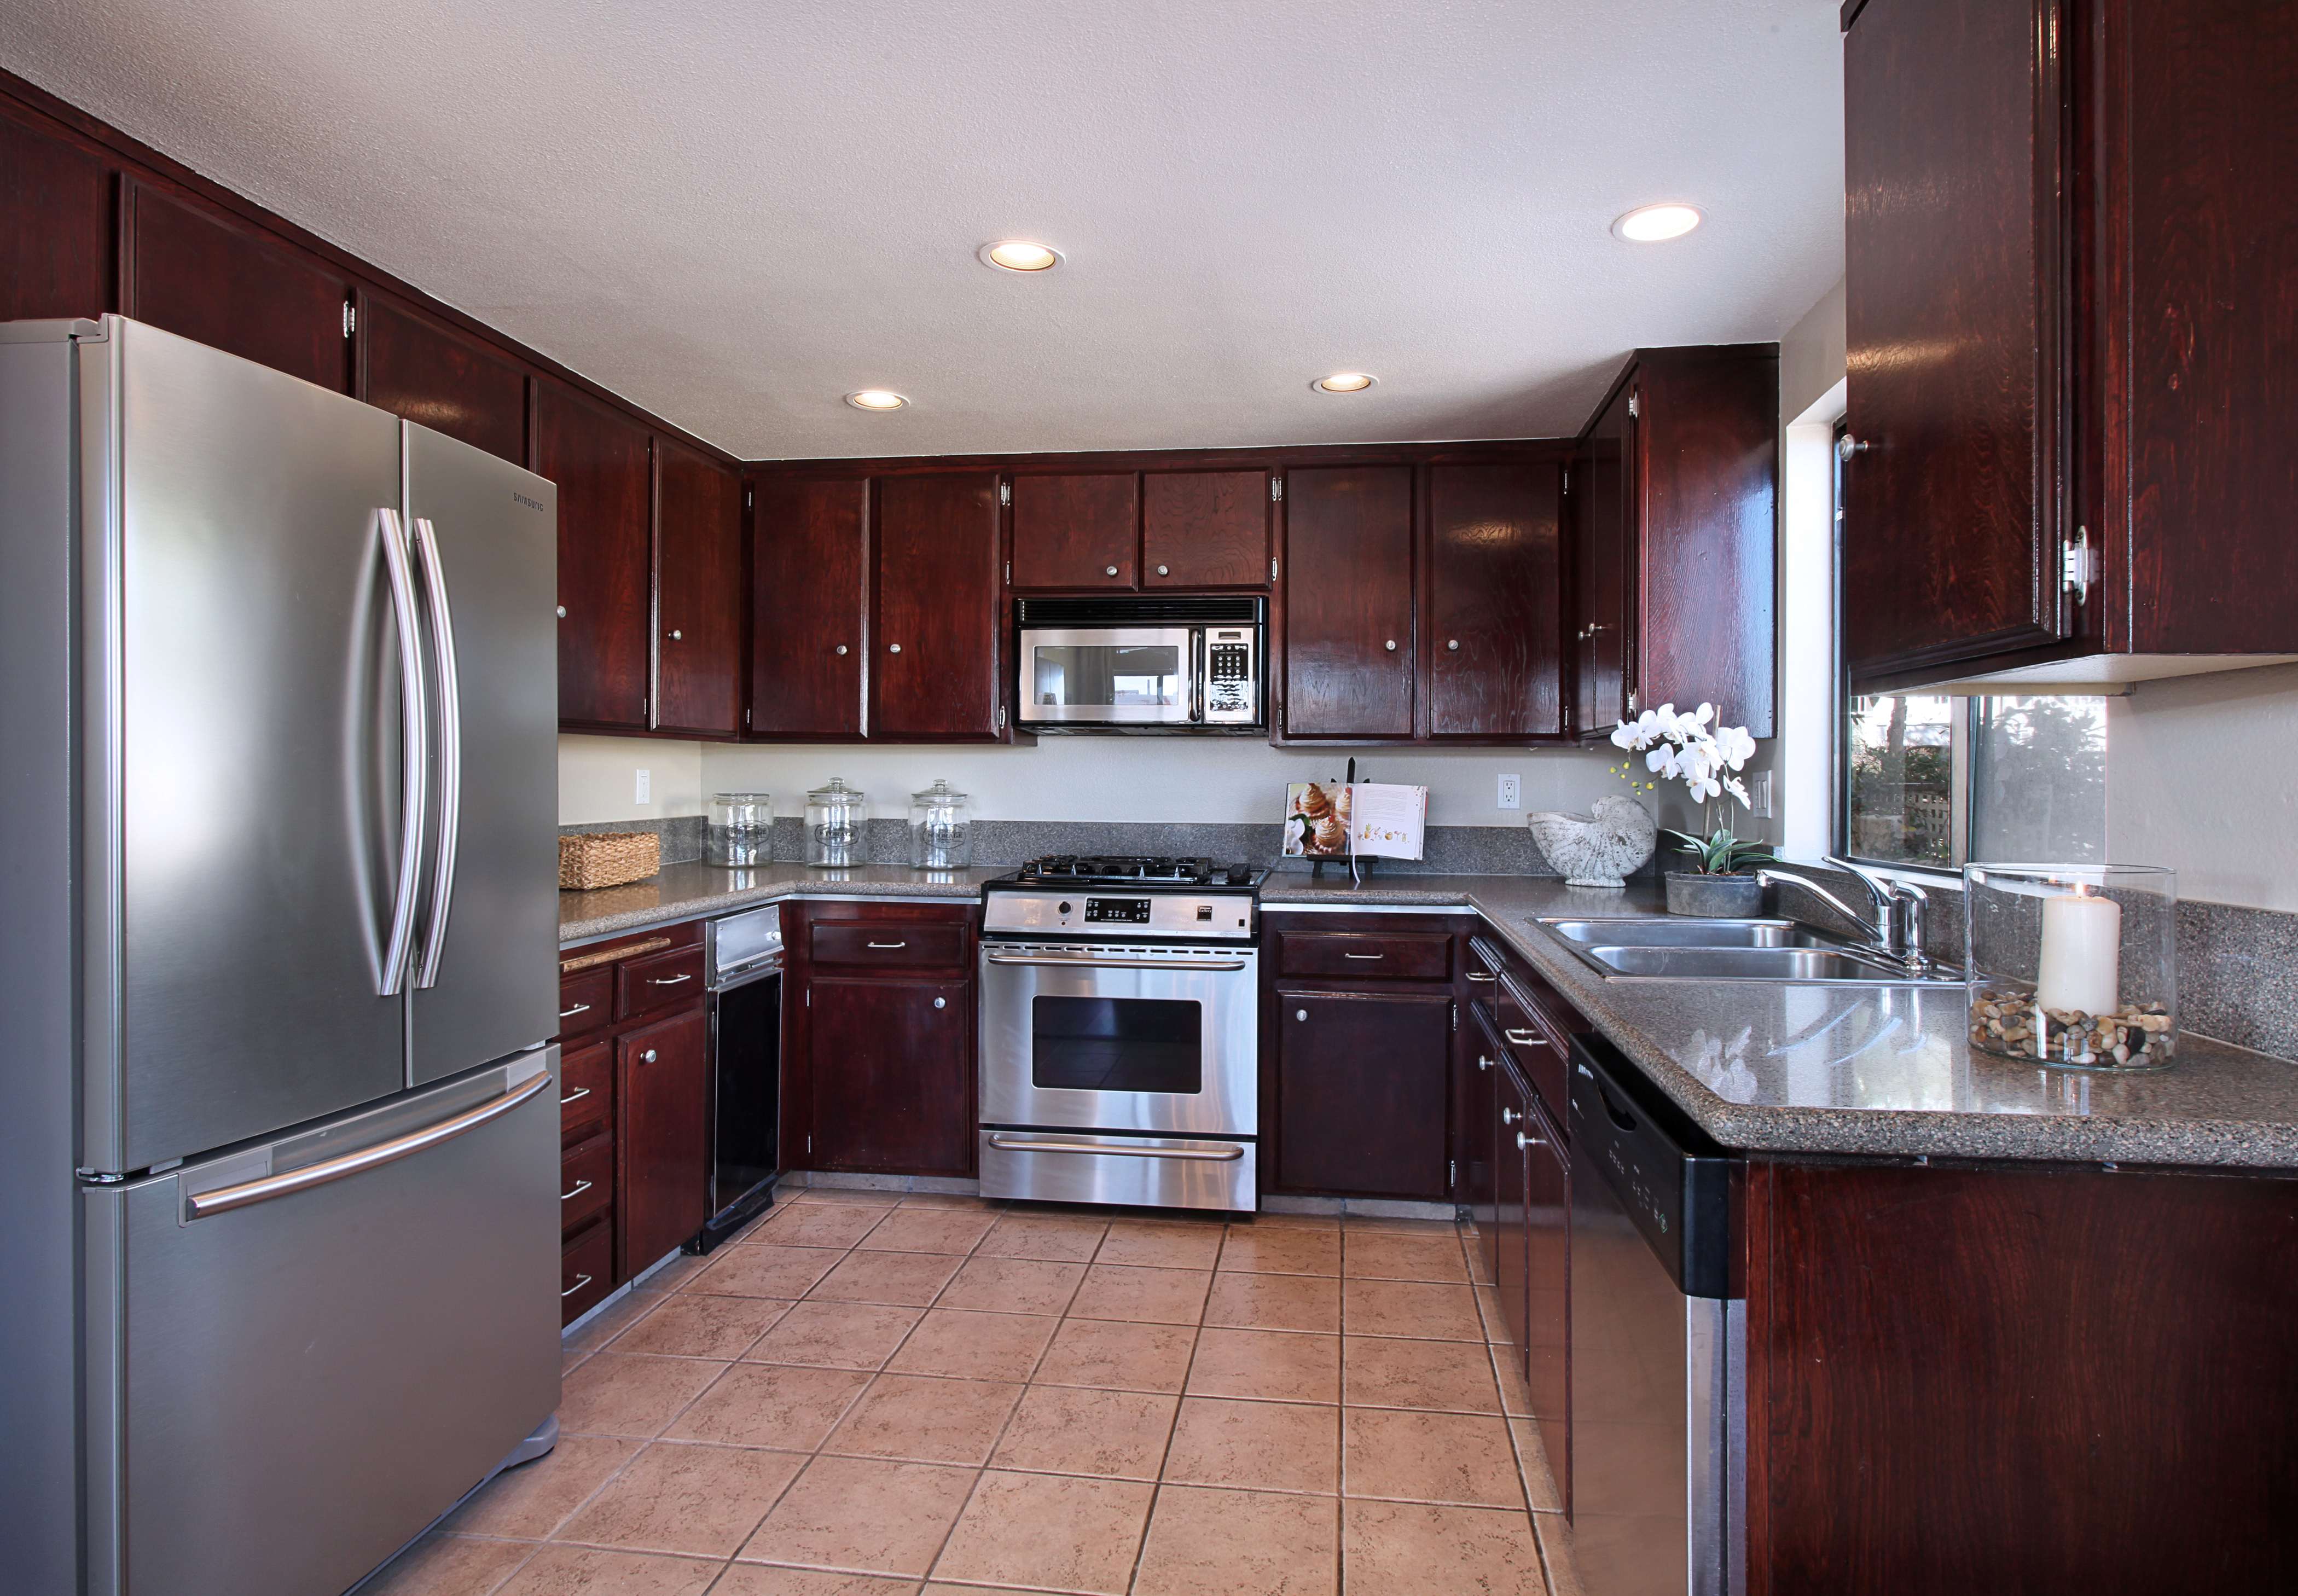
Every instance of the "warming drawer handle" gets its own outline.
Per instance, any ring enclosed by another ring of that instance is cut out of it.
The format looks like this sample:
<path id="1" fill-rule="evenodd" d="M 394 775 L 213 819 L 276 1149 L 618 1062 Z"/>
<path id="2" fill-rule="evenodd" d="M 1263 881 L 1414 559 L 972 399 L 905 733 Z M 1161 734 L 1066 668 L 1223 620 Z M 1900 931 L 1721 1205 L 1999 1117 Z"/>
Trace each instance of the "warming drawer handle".
<path id="1" fill-rule="evenodd" d="M 1012 955 L 991 953 L 986 955 L 988 963 L 1029 967 L 1089 970 L 1115 969 L 1203 972 L 1241 971 L 1248 967 L 1244 960 L 1177 960 Z"/>
<path id="2" fill-rule="evenodd" d="M 872 940 L 865 945 L 868 950 L 898 950 L 907 947 L 906 940 L 882 943 Z"/>
<path id="3" fill-rule="evenodd" d="M 1508 1029 L 1503 1031 L 1504 1038 L 1511 1044 L 1525 1046 L 1551 1046 L 1547 1038 L 1520 1029 Z"/>
<path id="4" fill-rule="evenodd" d="M 515 1109 L 551 1084 L 551 1076 L 546 1071 L 500 1096 L 409 1134 L 322 1162 L 193 1195 L 186 1201 L 189 1218 L 197 1220 L 326 1184 L 405 1158 L 468 1132 Z"/>
<path id="5" fill-rule="evenodd" d="M 562 1300 L 577 1293 L 592 1281 L 593 1277 L 588 1274 L 583 1274 L 578 1276 L 574 1285 L 563 1290 L 561 1294 Z"/>
<path id="6" fill-rule="evenodd" d="M 670 987 L 682 984 L 693 979 L 692 973 L 689 972 L 672 978 L 646 978 L 646 984 L 656 987 Z"/>
<path id="7" fill-rule="evenodd" d="M 591 1188 L 593 1183 L 586 1178 L 578 1180 L 572 1189 L 561 1194 L 562 1203 Z"/>
<path id="8" fill-rule="evenodd" d="M 1091 1154 L 1110 1154 L 1198 1162 L 1236 1162 L 1244 1156 L 1242 1145 L 1230 1145 L 1215 1151 L 1153 1146 L 1133 1147 L 1082 1142 L 1014 1139 L 993 1132 L 988 1139 L 991 1147 L 1001 1150 Z"/>
<path id="9" fill-rule="evenodd" d="M 1384 953 L 1360 953 L 1344 951 L 1343 956 L 1347 959 L 1363 961 L 1378 961 L 1385 958 Z"/>

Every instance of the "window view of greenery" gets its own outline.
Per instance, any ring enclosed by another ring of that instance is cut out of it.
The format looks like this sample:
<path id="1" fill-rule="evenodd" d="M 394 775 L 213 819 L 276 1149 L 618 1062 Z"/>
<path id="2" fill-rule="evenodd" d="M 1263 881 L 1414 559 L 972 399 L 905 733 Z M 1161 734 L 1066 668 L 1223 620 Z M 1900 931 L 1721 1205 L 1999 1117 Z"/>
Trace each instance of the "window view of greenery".
<path id="1" fill-rule="evenodd" d="M 2106 858 L 2106 699 L 2095 698 L 2004 698 L 1972 699 L 1971 791 L 1971 857 L 1998 862 L 2095 862 Z"/>
<path id="2" fill-rule="evenodd" d="M 1847 742 L 1848 802 L 1846 843 L 1853 856 L 1872 860 L 1954 868 L 1952 808 L 1955 724 L 1964 701 L 1945 697 L 1892 695 L 1856 698 L 1850 703 Z"/>

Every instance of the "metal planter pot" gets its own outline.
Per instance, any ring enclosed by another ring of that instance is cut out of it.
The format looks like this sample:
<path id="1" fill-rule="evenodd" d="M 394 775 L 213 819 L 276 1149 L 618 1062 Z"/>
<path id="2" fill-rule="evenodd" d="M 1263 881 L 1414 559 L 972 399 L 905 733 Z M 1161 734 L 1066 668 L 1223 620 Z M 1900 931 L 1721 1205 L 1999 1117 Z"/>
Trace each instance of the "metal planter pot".
<path id="1" fill-rule="evenodd" d="M 1764 889 L 1754 874 L 1715 875 L 1697 872 L 1668 872 L 1665 876 L 1667 911 L 1687 916 L 1726 918 L 1755 918 L 1762 914 Z"/>

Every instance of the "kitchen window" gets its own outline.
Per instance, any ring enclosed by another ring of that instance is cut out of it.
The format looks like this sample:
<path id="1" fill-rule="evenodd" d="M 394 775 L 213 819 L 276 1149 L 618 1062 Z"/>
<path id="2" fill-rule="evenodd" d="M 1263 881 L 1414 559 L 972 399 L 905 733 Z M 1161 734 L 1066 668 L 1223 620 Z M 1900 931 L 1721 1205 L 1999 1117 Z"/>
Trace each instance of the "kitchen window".
<path id="1" fill-rule="evenodd" d="M 1952 872 L 1970 860 L 2083 863 L 2105 859 L 2108 699 L 2077 696 L 1949 696 L 1918 692 L 1855 696 L 1839 692 L 1836 851 L 1855 860 Z M 1839 572 L 1844 525 L 1841 456 L 1839 451 L 1835 498 Z"/>

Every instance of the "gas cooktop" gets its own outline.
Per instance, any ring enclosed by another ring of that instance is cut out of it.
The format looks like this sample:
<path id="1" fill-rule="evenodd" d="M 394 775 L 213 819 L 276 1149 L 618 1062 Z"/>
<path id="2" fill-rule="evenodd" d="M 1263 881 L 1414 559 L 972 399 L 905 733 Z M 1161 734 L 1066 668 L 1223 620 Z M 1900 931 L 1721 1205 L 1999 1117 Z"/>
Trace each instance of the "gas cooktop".
<path id="1" fill-rule="evenodd" d="M 1219 864 L 1204 857 L 1054 855 L 1031 860 L 1011 876 L 1001 878 L 992 885 L 1109 885 L 1190 888 L 1225 887 L 1245 889 L 1255 888 L 1266 872 L 1244 863 Z"/>

